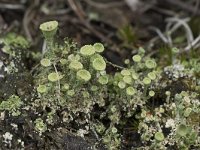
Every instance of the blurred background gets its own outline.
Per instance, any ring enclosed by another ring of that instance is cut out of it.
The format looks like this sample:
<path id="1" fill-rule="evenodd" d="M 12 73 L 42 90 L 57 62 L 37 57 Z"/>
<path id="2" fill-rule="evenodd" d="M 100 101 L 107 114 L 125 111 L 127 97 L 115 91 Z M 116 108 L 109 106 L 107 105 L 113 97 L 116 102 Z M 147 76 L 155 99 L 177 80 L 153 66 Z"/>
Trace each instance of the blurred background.
<path id="1" fill-rule="evenodd" d="M 120 64 L 119 60 L 123 60 L 131 55 L 129 53 L 135 53 L 134 50 L 141 46 L 143 47 L 148 51 L 150 55 L 158 54 L 157 52 L 176 46 L 181 49 L 182 52 L 186 52 L 191 49 L 198 50 L 200 46 L 200 0 L 0 0 L 0 35 L 3 35 L 9 32 L 14 32 L 23 35 L 31 42 L 33 49 L 38 50 L 42 48 L 42 36 L 38 28 L 43 21 L 55 20 L 59 21 L 59 36 L 72 38 L 75 41 L 80 45 L 97 42 L 103 42 L 108 47 L 108 51 L 104 52 L 106 57 L 115 63 Z"/>

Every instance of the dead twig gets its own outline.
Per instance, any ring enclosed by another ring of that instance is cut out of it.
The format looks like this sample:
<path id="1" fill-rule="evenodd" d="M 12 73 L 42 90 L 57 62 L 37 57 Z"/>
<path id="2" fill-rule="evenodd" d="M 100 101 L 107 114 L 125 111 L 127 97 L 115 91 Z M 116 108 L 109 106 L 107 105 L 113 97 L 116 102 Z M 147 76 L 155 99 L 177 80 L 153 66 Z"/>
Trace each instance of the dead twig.
<path id="1" fill-rule="evenodd" d="M 186 11 L 194 14 L 195 15 L 200 15 L 200 10 L 199 9 L 195 9 L 195 6 L 188 5 L 187 3 L 179 0 L 158 0 L 162 3 L 167 3 L 172 5 L 177 6 L 182 9 Z"/>
<path id="2" fill-rule="evenodd" d="M 94 34 L 103 41 L 109 43 L 107 44 L 111 44 L 112 42 L 111 40 L 106 37 L 101 33 L 93 28 L 85 18 L 86 15 L 85 14 L 82 8 L 81 9 L 81 5 L 77 3 L 77 1 L 72 0 L 68 0 L 68 3 L 74 12 L 78 17 L 84 26 L 87 28 Z"/>
<path id="3" fill-rule="evenodd" d="M 154 27 L 150 27 L 151 30 L 155 31 L 158 35 L 158 36 L 164 43 L 169 44 L 170 47 L 173 47 L 173 41 L 171 36 L 175 31 L 181 27 L 184 27 L 186 36 L 187 38 L 187 45 L 188 45 L 185 49 L 185 50 L 189 50 L 192 47 L 197 44 L 197 43 L 200 39 L 198 39 L 198 38 L 194 40 L 193 34 L 188 24 L 186 23 L 191 19 L 189 18 L 181 19 L 179 18 L 174 17 L 170 18 L 167 18 L 166 21 L 168 22 L 166 28 L 166 30 L 163 34 L 158 28 Z M 151 42 L 155 42 L 158 38 L 154 38 Z"/>
<path id="4" fill-rule="evenodd" d="M 25 8 L 25 6 L 21 4 L 10 4 L 0 3 L 0 9 L 4 9 L 17 10 L 24 10 Z"/>
<path id="5" fill-rule="evenodd" d="M 196 13 L 198 10 L 200 5 L 200 1 L 198 0 L 196 0 L 195 9 L 194 9 Z"/>
<path id="6" fill-rule="evenodd" d="M 147 1 L 144 2 L 140 0 L 125 0 L 126 4 L 131 8 L 131 10 L 135 12 L 136 11 L 140 13 L 144 13 L 145 12 L 151 8 L 156 4 L 156 1 L 155 0 Z"/>
<path id="7" fill-rule="evenodd" d="M 34 0 L 34 1 L 33 5 L 30 6 L 25 13 L 23 19 L 23 26 L 25 33 L 27 37 L 30 42 L 34 42 L 33 41 L 29 28 L 30 21 L 31 21 L 34 15 L 32 14 L 34 14 L 33 11 L 39 4 L 40 2 L 40 0 Z"/>
<path id="8" fill-rule="evenodd" d="M 169 16 L 171 16 L 171 17 L 176 15 L 175 12 L 172 11 L 172 10 L 161 8 L 155 5 L 151 8 L 151 9 L 159 13 Z"/>
<path id="9" fill-rule="evenodd" d="M 160 38 L 164 43 L 168 43 L 168 40 L 165 36 L 161 31 L 161 30 L 155 27 L 151 27 L 148 29 L 150 29 L 156 32 Z"/>
<path id="10" fill-rule="evenodd" d="M 85 2 L 91 6 L 102 9 L 114 8 L 123 6 L 124 4 L 125 6 L 125 2 L 121 1 L 122 2 L 112 2 L 104 3 L 96 2 L 92 0 L 84 0 L 84 2 Z"/>
<path id="11" fill-rule="evenodd" d="M 185 49 L 185 51 L 188 51 L 193 47 L 200 44 L 200 34 L 196 39 L 191 42 L 190 45 L 188 45 Z"/>
<path id="12" fill-rule="evenodd" d="M 189 20 L 190 19 L 185 20 L 187 19 L 181 19 L 173 17 L 174 18 L 167 18 L 166 20 L 167 22 L 176 23 L 175 26 L 177 23 L 177 27 L 179 25 L 184 27 L 187 39 L 188 45 L 193 41 L 194 41 L 193 33 L 192 33 L 191 29 L 187 23 Z"/>

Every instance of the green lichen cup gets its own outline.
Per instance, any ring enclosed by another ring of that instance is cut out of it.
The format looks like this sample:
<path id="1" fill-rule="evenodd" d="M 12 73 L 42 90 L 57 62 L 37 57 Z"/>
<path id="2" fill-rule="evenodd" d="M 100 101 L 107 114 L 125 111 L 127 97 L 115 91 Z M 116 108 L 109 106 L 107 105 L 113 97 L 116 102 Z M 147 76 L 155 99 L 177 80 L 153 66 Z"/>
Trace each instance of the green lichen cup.
<path id="1" fill-rule="evenodd" d="M 46 40 L 47 39 L 48 40 L 49 39 L 53 39 L 53 38 L 55 35 L 57 31 L 58 27 L 58 22 L 56 21 L 47 21 L 49 22 L 45 22 L 41 24 L 39 28 L 42 32 Z"/>

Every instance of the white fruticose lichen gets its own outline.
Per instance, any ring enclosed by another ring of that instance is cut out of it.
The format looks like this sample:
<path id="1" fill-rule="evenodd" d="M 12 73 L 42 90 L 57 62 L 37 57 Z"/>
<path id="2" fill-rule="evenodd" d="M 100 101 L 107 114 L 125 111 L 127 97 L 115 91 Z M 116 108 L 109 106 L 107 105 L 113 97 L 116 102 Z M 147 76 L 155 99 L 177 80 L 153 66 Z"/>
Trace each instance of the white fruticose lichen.
<path id="1" fill-rule="evenodd" d="M 0 115 L 0 120 L 4 120 L 5 116 L 5 112 L 1 112 Z"/>
<path id="2" fill-rule="evenodd" d="M 4 62 L 0 61 L 0 78 L 3 78 L 5 76 L 1 73 L 3 69 L 3 63 Z"/>
<path id="3" fill-rule="evenodd" d="M 4 140 L 3 142 L 7 144 L 8 144 L 9 147 L 11 147 L 11 143 L 13 136 L 10 132 L 6 132 L 3 136 Z"/>
<path id="4" fill-rule="evenodd" d="M 85 134 L 88 134 L 88 131 L 86 130 L 80 129 L 77 131 L 77 135 L 81 137 L 84 137 Z"/>
<path id="5" fill-rule="evenodd" d="M 12 60 L 8 66 L 4 68 L 4 71 L 8 73 L 9 74 L 13 73 L 17 73 L 18 72 L 18 68 L 16 66 L 15 62 L 13 61 Z"/>
<path id="6" fill-rule="evenodd" d="M 14 130 L 18 130 L 18 125 L 14 123 L 11 123 L 11 125 Z"/>
<path id="7" fill-rule="evenodd" d="M 172 127 L 172 129 L 175 125 L 175 121 L 172 119 L 168 119 L 165 126 L 167 128 Z"/>
<path id="8" fill-rule="evenodd" d="M 23 150 L 24 146 L 24 141 L 23 141 L 20 139 L 19 139 L 16 141 L 20 144 L 21 144 L 22 149 L 20 150 Z"/>

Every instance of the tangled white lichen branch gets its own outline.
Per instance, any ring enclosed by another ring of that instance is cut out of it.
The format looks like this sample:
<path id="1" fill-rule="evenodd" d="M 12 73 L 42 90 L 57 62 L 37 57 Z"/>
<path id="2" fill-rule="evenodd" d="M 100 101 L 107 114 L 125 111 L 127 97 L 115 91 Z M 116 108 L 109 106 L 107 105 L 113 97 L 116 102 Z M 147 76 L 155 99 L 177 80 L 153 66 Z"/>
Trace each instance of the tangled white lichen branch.
<path id="1" fill-rule="evenodd" d="M 168 18 L 165 20 L 169 23 L 168 27 L 170 27 L 172 23 L 173 24 L 175 25 L 171 28 L 171 32 L 167 32 L 169 33 L 168 36 L 169 36 L 175 31 L 181 27 L 181 26 L 184 27 L 187 39 L 188 45 L 194 40 L 193 34 L 190 27 L 189 26 L 187 22 L 190 21 L 190 18 L 181 19 L 176 17 L 171 17 L 173 18 Z"/>
<path id="2" fill-rule="evenodd" d="M 190 43 L 190 44 L 185 47 L 185 51 L 189 51 L 190 49 L 194 47 L 195 48 L 196 48 L 200 47 L 200 35 L 195 39 Z"/>
<path id="3" fill-rule="evenodd" d="M 168 43 L 168 41 L 167 37 L 163 34 L 159 28 L 154 27 L 150 27 L 149 29 L 155 31 L 163 42 L 166 43 Z"/>
<path id="4" fill-rule="evenodd" d="M 187 40 L 187 45 L 185 49 L 185 51 L 189 51 L 191 48 L 195 46 L 198 47 L 200 46 L 198 43 L 200 41 L 200 37 L 197 37 L 195 40 L 192 31 L 190 27 L 187 22 L 191 21 L 190 20 L 190 18 L 186 18 L 182 19 L 175 17 L 169 17 L 171 18 L 167 18 L 166 21 L 167 23 L 165 32 L 163 34 L 162 31 L 158 28 L 154 27 L 150 27 L 149 29 L 155 31 L 160 39 L 165 43 L 170 45 L 169 46 L 173 47 L 173 45 L 172 34 L 176 31 L 181 27 L 183 27 L 185 29 L 185 33 Z"/>

